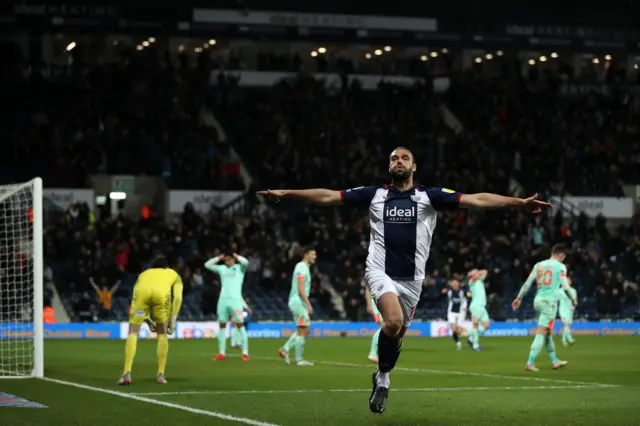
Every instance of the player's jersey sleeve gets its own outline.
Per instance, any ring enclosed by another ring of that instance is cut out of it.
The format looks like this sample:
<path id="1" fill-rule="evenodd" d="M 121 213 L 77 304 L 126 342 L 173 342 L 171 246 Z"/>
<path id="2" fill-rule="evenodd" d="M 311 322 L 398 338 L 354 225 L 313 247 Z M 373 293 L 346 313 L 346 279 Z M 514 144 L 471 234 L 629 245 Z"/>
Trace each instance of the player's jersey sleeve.
<path id="1" fill-rule="evenodd" d="M 364 187 L 350 188 L 352 189 L 341 190 L 340 193 L 341 200 L 345 205 L 364 206 L 369 206 L 376 193 L 380 186 L 362 186 Z"/>
<path id="2" fill-rule="evenodd" d="M 302 263 L 298 263 L 295 269 L 294 274 L 295 282 L 297 287 L 297 283 L 301 280 L 306 281 L 309 277 L 309 270 Z"/>
<path id="3" fill-rule="evenodd" d="M 247 269 L 249 264 L 249 260 L 246 258 L 240 255 L 237 255 L 237 259 L 238 263 L 239 264 L 242 271 L 242 272 L 246 272 Z"/>
<path id="4" fill-rule="evenodd" d="M 211 259 L 210 259 L 204 264 L 205 268 L 211 271 L 220 275 L 223 270 L 223 264 L 218 264 L 219 260 L 220 260 L 220 256 L 218 256 Z"/>
<path id="5" fill-rule="evenodd" d="M 299 297 L 298 284 L 300 277 L 304 278 L 304 274 L 302 272 L 300 263 L 298 263 L 294 268 L 293 275 L 291 281 L 291 289 L 290 298 Z"/>
<path id="6" fill-rule="evenodd" d="M 456 191 L 446 188 L 442 188 L 420 187 L 419 190 L 425 192 L 429 198 L 432 207 L 437 211 L 458 209 L 459 205 L 459 202 L 462 196 L 462 194 Z"/>
<path id="7" fill-rule="evenodd" d="M 559 273 L 560 287 L 566 292 L 570 292 L 572 288 L 568 285 L 567 274 L 567 270 L 566 265 L 562 264 L 557 268 L 559 269 Z"/>
<path id="8" fill-rule="evenodd" d="M 452 307 L 453 303 L 452 299 L 453 297 L 453 293 L 451 289 L 447 291 L 448 306 L 447 311 L 450 312 L 451 312 Z"/>

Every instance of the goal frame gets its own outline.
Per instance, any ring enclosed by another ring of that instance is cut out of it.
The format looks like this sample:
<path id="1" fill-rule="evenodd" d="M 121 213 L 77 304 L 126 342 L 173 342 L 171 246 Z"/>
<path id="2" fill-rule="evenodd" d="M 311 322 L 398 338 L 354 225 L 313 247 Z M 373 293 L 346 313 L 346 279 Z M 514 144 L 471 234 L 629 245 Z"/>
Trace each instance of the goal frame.
<path id="1" fill-rule="evenodd" d="M 29 181 L 21 183 L 17 183 L 13 189 L 2 195 L 3 200 L 18 192 L 28 186 L 32 187 L 32 219 L 33 235 L 32 239 L 33 249 L 33 302 L 32 306 L 33 314 L 33 368 L 30 374 L 11 376 L 2 375 L 3 371 L 0 371 L 0 379 L 15 378 L 44 378 L 44 336 L 43 313 L 44 306 L 43 285 L 44 264 L 43 255 L 43 183 L 41 177 L 36 177 Z"/>

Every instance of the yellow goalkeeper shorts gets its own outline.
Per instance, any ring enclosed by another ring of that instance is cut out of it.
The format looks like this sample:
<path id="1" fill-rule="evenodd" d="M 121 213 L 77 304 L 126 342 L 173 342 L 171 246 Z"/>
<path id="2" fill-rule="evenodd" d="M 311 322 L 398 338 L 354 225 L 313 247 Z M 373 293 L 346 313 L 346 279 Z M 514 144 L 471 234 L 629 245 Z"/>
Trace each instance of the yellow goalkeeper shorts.
<path id="1" fill-rule="evenodd" d="M 148 318 L 152 312 L 154 320 L 158 323 L 165 323 L 169 321 L 171 312 L 171 291 L 160 291 L 150 286 L 135 286 L 131 306 L 129 323 L 138 325 L 142 324 L 146 318 Z"/>

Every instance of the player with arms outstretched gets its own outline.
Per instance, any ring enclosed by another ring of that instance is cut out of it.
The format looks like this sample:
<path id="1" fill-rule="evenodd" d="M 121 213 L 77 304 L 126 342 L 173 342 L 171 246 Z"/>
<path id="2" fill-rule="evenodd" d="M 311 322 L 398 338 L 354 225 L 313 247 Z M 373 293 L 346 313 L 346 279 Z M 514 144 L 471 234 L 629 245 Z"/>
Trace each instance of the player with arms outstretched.
<path id="1" fill-rule="evenodd" d="M 553 340 L 553 331 L 554 321 L 557 315 L 558 303 L 558 293 L 561 286 L 570 298 L 570 288 L 566 280 L 567 269 L 563 263 L 566 257 L 567 249 L 563 244 L 557 244 L 552 249 L 551 257 L 547 260 L 540 262 L 535 265 L 516 298 L 512 303 L 512 307 L 515 312 L 520 307 L 522 299 L 526 294 L 534 282 L 538 285 L 534 302 L 534 308 L 538 315 L 538 324 L 525 371 L 539 371 L 535 366 L 535 361 L 542 348 L 546 348 L 552 363 L 553 369 L 564 367 L 568 362 L 559 360 L 555 352 L 555 346 Z M 572 305 L 577 306 L 577 300 L 572 297 Z"/>
<path id="2" fill-rule="evenodd" d="M 563 324 L 562 335 L 562 341 L 564 346 L 572 345 L 576 342 L 571 333 L 571 327 L 575 310 L 573 300 L 577 300 L 577 292 L 573 286 L 571 279 L 568 277 L 566 278 L 567 284 L 571 287 L 568 293 L 561 289 L 559 292 L 559 315 Z"/>
<path id="3" fill-rule="evenodd" d="M 118 382 L 119 385 L 128 385 L 132 383 L 131 375 L 132 367 L 136 352 L 138 334 L 143 321 L 149 325 L 150 330 L 157 333 L 157 353 L 158 361 L 157 384 L 166 384 L 165 371 L 169 349 L 168 335 L 173 333 L 179 311 L 182 303 L 183 285 L 181 278 L 177 272 L 169 268 L 167 259 L 161 256 L 153 260 L 147 270 L 140 274 L 134 288 L 130 311 L 129 329 L 125 349 L 125 358 L 124 371 Z M 149 318 L 152 311 L 155 322 Z"/>
<path id="4" fill-rule="evenodd" d="M 413 175 L 417 168 L 413 155 L 407 148 L 399 147 L 392 151 L 389 157 L 388 169 L 391 176 L 391 184 L 361 187 L 340 191 L 325 189 L 292 190 L 288 189 L 261 191 L 257 194 L 278 200 L 282 198 L 296 199 L 323 205 L 347 204 L 367 208 L 370 222 L 370 240 L 364 281 L 376 300 L 376 304 L 384 320 L 380 334 L 378 348 L 379 356 L 378 371 L 372 374 L 373 387 L 369 402 L 370 411 L 381 414 L 385 409 L 390 385 L 389 373 L 395 366 L 401 350 L 403 337 L 411 321 L 420 295 L 425 274 L 425 268 L 439 210 L 466 208 L 493 209 L 498 208 L 520 208 L 536 213 L 551 205 L 537 200 L 537 195 L 524 199 L 508 197 L 488 193 L 464 194 L 445 188 L 431 188 L 414 184 Z"/>
<path id="5" fill-rule="evenodd" d="M 219 275 L 221 282 L 221 289 L 217 307 L 217 315 L 220 326 L 218 337 L 219 354 L 212 359 L 216 361 L 226 360 L 226 343 L 227 339 L 226 330 L 227 323 L 230 319 L 233 327 L 238 329 L 240 343 L 242 348 L 242 360 L 246 362 L 249 361 L 248 345 L 248 338 L 242 315 L 242 311 L 248 306 L 242 296 L 242 289 L 245 275 L 249 261 L 244 257 L 237 254 L 229 254 L 215 257 L 209 260 L 204 264 L 205 268 Z"/>
<path id="6" fill-rule="evenodd" d="M 457 279 L 452 279 L 449 284 L 450 288 L 442 291 L 447 295 L 448 301 L 447 318 L 457 349 L 460 350 L 461 348 L 460 336 L 465 337 L 467 336 L 467 330 L 462 326 L 462 322 L 466 319 L 467 305 L 467 301 L 464 290 L 461 287 L 460 281 Z"/>
<path id="7" fill-rule="evenodd" d="M 479 344 L 480 335 L 489 328 L 490 324 L 489 316 L 486 307 L 487 301 L 485 280 L 488 274 L 488 270 L 482 270 L 474 269 L 468 273 L 469 287 L 472 297 L 470 306 L 470 310 L 472 321 L 472 328 L 468 342 L 472 349 L 476 351 L 483 351 Z"/>
<path id="8" fill-rule="evenodd" d="M 378 342 L 383 323 L 383 319 L 375 303 L 375 300 L 367 287 L 365 290 L 365 296 L 367 313 L 371 315 L 373 319 L 380 327 L 372 337 L 372 340 L 369 354 L 368 359 L 375 364 L 378 364 L 379 361 L 378 356 Z"/>
<path id="9" fill-rule="evenodd" d="M 296 264 L 293 274 L 289 299 L 288 306 L 293 316 L 296 327 L 296 331 L 278 351 L 279 356 L 288 364 L 290 363 L 289 352 L 292 347 L 295 347 L 296 357 L 295 365 L 303 367 L 315 365 L 312 362 L 306 361 L 303 357 L 305 342 L 310 333 L 310 317 L 313 313 L 313 309 L 309 299 L 311 287 L 311 278 L 310 267 L 316 262 L 317 256 L 315 249 L 306 247 L 303 251 L 303 257 L 301 261 Z"/>

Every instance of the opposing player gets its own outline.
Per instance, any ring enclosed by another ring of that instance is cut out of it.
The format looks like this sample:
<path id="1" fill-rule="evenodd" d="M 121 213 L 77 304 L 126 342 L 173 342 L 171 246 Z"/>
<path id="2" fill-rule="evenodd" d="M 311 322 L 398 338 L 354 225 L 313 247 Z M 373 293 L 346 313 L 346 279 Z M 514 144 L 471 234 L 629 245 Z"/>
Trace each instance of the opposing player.
<path id="1" fill-rule="evenodd" d="M 305 342 L 310 333 L 310 317 L 313 313 L 313 309 L 309 299 L 311 284 L 311 278 L 310 267 L 316 262 L 317 256 L 315 249 L 306 247 L 303 251 L 303 257 L 301 261 L 296 264 L 293 274 L 289 299 L 288 306 L 293 315 L 294 321 L 296 325 L 296 331 L 278 351 L 279 356 L 288 364 L 290 363 L 289 352 L 292 347 L 295 347 L 296 357 L 295 365 L 300 366 L 314 366 L 312 362 L 306 361 L 303 357 Z"/>
<path id="2" fill-rule="evenodd" d="M 563 324 L 562 335 L 562 341 L 564 346 L 573 345 L 575 341 L 571 333 L 571 327 L 575 310 L 575 306 L 573 302 L 575 299 L 577 302 L 577 292 L 572 285 L 571 279 L 567 277 L 566 280 L 567 284 L 570 288 L 569 292 L 559 291 L 559 315 Z"/>
<path id="3" fill-rule="evenodd" d="M 561 287 L 572 300 L 573 307 L 577 306 L 577 300 L 571 295 L 569 286 L 566 277 L 566 266 L 562 263 L 566 257 L 567 249 L 563 244 L 553 246 L 550 259 L 537 263 L 526 280 L 512 304 L 514 311 L 520 307 L 522 299 L 535 281 L 537 285 L 537 289 L 534 301 L 534 308 L 538 315 L 538 324 L 525 371 L 539 371 L 535 366 L 535 361 L 542 348 L 546 348 L 552 363 L 553 369 L 564 367 L 568 362 L 559 360 L 555 352 L 555 346 L 553 340 L 553 331 L 554 321 L 557 315 L 558 303 L 558 293 Z"/>
<path id="4" fill-rule="evenodd" d="M 372 337 L 372 340 L 369 354 L 368 359 L 375 364 L 378 364 L 379 361 L 378 356 L 378 342 L 380 333 L 382 328 L 383 320 L 381 315 L 375 303 L 375 300 L 371 294 L 368 288 L 365 291 L 366 308 L 368 313 L 373 317 L 374 322 L 376 322 L 380 327 Z"/>
<path id="5" fill-rule="evenodd" d="M 449 284 L 450 288 L 445 290 L 447 295 L 448 301 L 447 320 L 452 333 L 452 336 L 456 344 L 457 349 L 460 350 L 461 346 L 460 337 L 467 337 L 467 331 L 462 325 L 462 323 L 466 317 L 467 307 L 467 300 L 465 296 L 464 290 L 461 289 L 460 281 L 456 279 L 452 279 Z"/>
<path id="6" fill-rule="evenodd" d="M 257 194 L 278 200 L 282 198 L 296 199 L 323 205 L 346 204 L 368 208 L 371 232 L 364 280 L 376 300 L 376 304 L 384 320 L 378 343 L 379 360 L 378 369 L 372 376 L 373 387 L 369 402 L 370 411 L 381 414 L 385 409 L 390 385 L 389 373 L 395 366 L 401 350 L 403 337 L 410 323 L 421 292 L 425 268 L 436 223 L 438 211 L 459 208 L 520 208 L 537 213 L 551 204 L 537 200 L 537 195 L 524 199 L 508 197 L 488 193 L 464 194 L 445 188 L 433 188 L 414 185 L 413 175 L 417 168 L 413 155 L 407 148 L 399 147 L 390 153 L 388 169 L 391 176 L 391 184 L 356 188 L 340 191 L 321 189 L 291 190 L 287 189 L 261 191 Z"/>
<path id="7" fill-rule="evenodd" d="M 242 316 L 242 312 L 246 305 L 242 295 L 242 290 L 244 278 L 249 262 L 246 258 L 237 254 L 229 254 L 215 257 L 209 260 L 204 264 L 205 268 L 219 275 L 221 282 L 221 289 L 217 307 L 217 315 L 220 328 L 218 335 L 218 343 L 219 351 L 218 355 L 213 358 L 214 361 L 226 360 L 226 343 L 227 339 L 226 330 L 227 322 L 231 321 L 234 328 L 238 329 L 239 337 L 242 350 L 242 360 L 246 362 L 249 361 L 248 345 L 248 337 Z M 220 261 L 225 261 L 221 265 Z"/>
<path id="8" fill-rule="evenodd" d="M 182 303 L 183 285 L 181 278 L 174 270 L 169 268 L 168 260 L 163 257 L 158 257 L 150 263 L 150 268 L 140 274 L 134 288 L 130 311 L 129 329 L 125 349 L 125 358 L 124 371 L 119 380 L 117 385 L 130 385 L 132 381 L 131 374 L 133 361 L 136 353 L 138 333 L 143 322 L 147 323 L 152 331 L 157 332 L 157 353 L 158 361 L 157 384 L 166 384 L 165 371 L 169 349 L 168 335 L 173 333 L 179 311 Z M 152 311 L 155 322 L 149 318 Z"/>
<path id="9" fill-rule="evenodd" d="M 469 288 L 472 298 L 470 306 L 470 310 L 472 321 L 472 328 L 468 342 L 472 349 L 476 351 L 483 351 L 479 344 L 479 338 L 489 327 L 490 323 L 489 316 L 486 308 L 487 300 L 486 295 L 485 280 L 488 274 L 488 270 L 480 270 L 474 269 L 468 273 L 469 284 Z"/>

